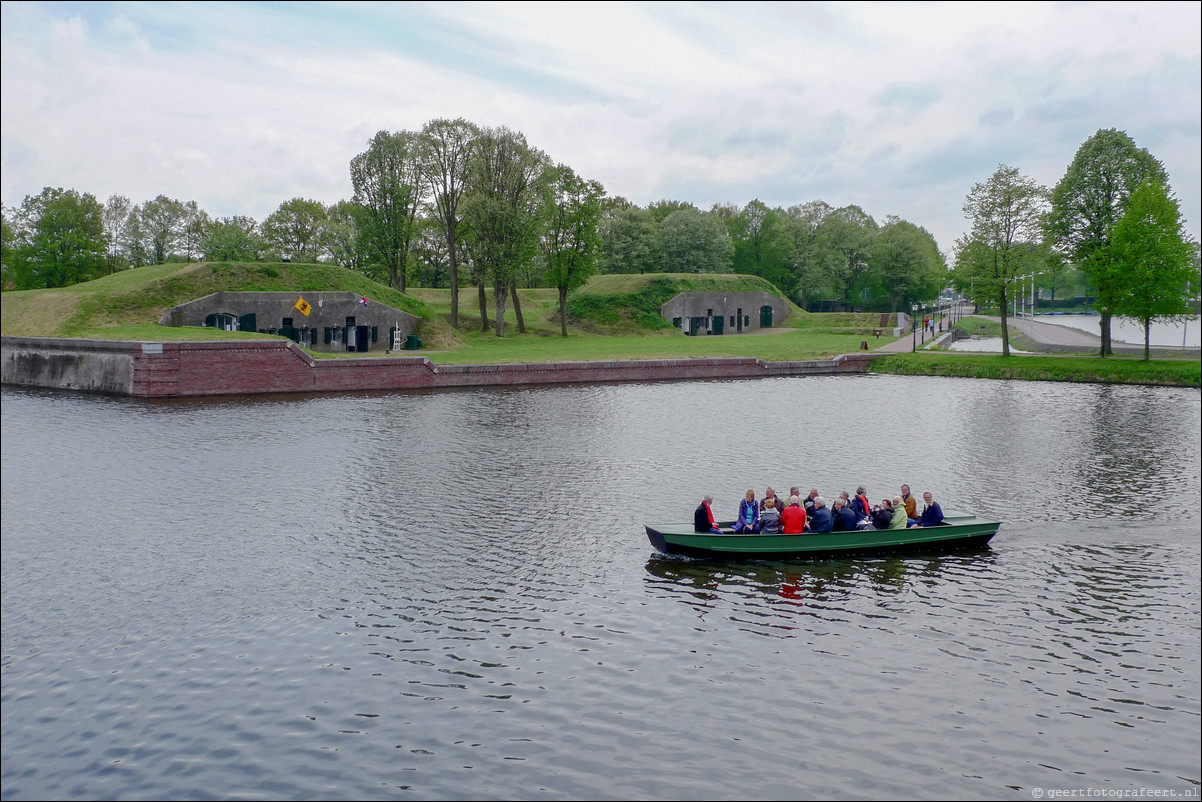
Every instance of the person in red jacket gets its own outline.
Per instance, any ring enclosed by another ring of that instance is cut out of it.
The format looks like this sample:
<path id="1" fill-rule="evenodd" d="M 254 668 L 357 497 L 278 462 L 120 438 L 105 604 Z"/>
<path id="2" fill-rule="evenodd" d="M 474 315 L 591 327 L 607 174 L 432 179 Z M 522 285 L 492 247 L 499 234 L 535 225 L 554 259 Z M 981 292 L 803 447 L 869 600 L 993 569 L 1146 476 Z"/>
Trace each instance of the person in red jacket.
<path id="1" fill-rule="evenodd" d="M 804 532 L 806 520 L 806 513 L 797 495 L 792 495 L 787 505 L 780 515 L 783 534 L 800 534 Z"/>

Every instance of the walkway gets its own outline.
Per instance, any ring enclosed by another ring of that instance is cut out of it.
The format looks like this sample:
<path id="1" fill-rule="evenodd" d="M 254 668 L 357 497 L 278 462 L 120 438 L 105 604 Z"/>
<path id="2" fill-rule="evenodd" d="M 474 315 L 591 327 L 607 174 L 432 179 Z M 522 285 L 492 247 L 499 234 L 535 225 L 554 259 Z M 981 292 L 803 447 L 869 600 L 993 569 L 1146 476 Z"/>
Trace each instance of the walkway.
<path id="1" fill-rule="evenodd" d="M 1016 330 L 1034 343 L 1037 351 L 1066 351 L 1083 354 L 1096 354 L 1100 349 L 1100 335 L 1068 326 L 1045 322 L 1027 317 L 1007 317 L 1007 323 L 1012 330 Z M 1182 349 L 1178 347 L 1153 345 L 1151 349 L 1152 355 L 1158 357 L 1186 357 L 1199 358 L 1202 354 L 1199 348 Z M 910 335 L 872 350 L 878 352 L 910 352 L 914 346 Z M 1117 355 L 1143 355 L 1143 345 L 1118 342 L 1112 342 L 1112 349 Z M 977 317 L 1000 324 L 1002 319 L 998 316 L 977 315 Z M 947 335 L 946 331 L 942 333 L 937 332 L 934 339 L 938 340 Z M 919 332 L 918 349 L 923 348 L 922 333 Z M 932 337 L 928 333 L 925 344 L 930 344 Z"/>

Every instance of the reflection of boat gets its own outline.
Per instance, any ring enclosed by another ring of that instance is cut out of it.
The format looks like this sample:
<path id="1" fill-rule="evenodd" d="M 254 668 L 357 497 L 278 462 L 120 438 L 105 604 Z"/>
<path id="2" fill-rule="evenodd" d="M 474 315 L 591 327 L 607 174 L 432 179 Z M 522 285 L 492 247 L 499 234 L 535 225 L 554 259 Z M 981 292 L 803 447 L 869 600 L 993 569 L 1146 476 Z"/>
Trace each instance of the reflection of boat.
<path id="1" fill-rule="evenodd" d="M 692 524 L 645 525 L 651 544 L 661 552 L 686 556 L 725 559 L 803 559 L 897 552 L 939 552 L 986 544 L 998 531 L 1002 522 L 983 519 L 971 513 L 945 512 L 945 523 L 939 526 L 901 529 L 843 531 L 817 534 L 739 534 L 728 531 L 730 524 L 722 524 L 723 534 L 695 532 Z"/>

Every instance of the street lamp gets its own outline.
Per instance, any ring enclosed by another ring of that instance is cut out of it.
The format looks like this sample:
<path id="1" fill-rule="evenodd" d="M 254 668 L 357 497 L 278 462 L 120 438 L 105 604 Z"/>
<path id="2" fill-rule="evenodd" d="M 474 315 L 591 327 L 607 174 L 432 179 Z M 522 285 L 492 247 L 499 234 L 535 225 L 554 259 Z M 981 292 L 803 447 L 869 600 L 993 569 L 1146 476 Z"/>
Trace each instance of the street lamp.
<path id="1" fill-rule="evenodd" d="M 916 352 L 916 347 L 917 343 L 915 326 L 916 314 L 916 305 L 912 303 L 911 306 L 911 314 L 910 318 L 912 334 L 912 352 Z"/>

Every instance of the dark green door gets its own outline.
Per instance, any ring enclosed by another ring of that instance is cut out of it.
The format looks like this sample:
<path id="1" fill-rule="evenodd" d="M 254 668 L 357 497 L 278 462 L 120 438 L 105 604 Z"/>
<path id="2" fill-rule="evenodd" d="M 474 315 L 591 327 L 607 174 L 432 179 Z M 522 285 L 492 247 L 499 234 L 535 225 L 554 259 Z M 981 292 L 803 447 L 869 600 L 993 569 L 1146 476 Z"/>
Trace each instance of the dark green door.
<path id="1" fill-rule="evenodd" d="M 761 307 L 760 314 L 760 324 L 761 328 L 768 328 L 772 327 L 773 315 L 773 309 L 771 305 L 765 305 Z"/>

